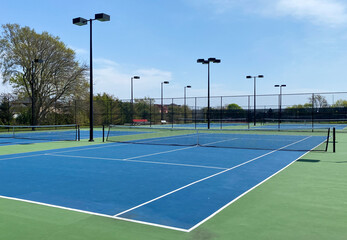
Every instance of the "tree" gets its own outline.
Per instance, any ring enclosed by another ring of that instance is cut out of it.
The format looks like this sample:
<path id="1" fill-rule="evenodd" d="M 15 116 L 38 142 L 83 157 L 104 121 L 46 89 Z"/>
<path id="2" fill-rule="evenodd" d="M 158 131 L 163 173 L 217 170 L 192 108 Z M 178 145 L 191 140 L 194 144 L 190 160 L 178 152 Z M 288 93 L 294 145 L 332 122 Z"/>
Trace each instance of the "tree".
<path id="1" fill-rule="evenodd" d="M 88 87 L 85 77 L 87 66 L 79 64 L 75 59 L 75 52 L 67 47 L 58 37 L 55 37 L 46 32 L 40 34 L 36 32 L 28 27 L 21 27 L 17 24 L 7 24 L 2 26 L 3 32 L 0 38 L 0 68 L 2 71 L 3 83 L 7 82 L 11 84 L 16 94 L 24 98 L 29 98 L 35 106 L 34 118 L 39 124 L 51 110 L 56 102 L 86 94 Z M 34 59 L 42 59 L 43 63 L 33 64 Z"/>
<path id="2" fill-rule="evenodd" d="M 1 101 L 0 104 L 0 124 L 10 125 L 10 123 L 13 118 L 13 113 L 10 104 L 10 96 L 6 95 L 1 95 L 3 96 L 0 96 Z"/>
<path id="3" fill-rule="evenodd" d="M 340 107 L 347 107 L 347 100 L 343 100 L 342 99 L 338 100 L 331 106 L 335 108 Z"/>
<path id="4" fill-rule="evenodd" d="M 227 106 L 227 110 L 242 110 L 242 107 L 237 104 L 233 103 L 232 104 L 228 104 Z"/>

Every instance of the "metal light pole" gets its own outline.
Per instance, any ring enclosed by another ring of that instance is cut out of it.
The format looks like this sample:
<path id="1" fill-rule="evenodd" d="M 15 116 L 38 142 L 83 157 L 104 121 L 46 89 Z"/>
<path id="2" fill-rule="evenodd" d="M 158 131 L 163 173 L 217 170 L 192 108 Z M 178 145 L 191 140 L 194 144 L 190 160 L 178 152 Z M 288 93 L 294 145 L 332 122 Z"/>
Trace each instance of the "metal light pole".
<path id="1" fill-rule="evenodd" d="M 35 90 L 36 92 L 35 86 L 35 78 L 34 65 L 37 63 L 43 63 L 43 60 L 41 59 L 33 59 L 35 60 L 31 61 L 31 80 L 30 85 L 31 83 L 32 102 L 32 115 L 31 124 L 32 126 L 36 126 L 37 122 L 36 123 L 35 110 L 36 97 Z M 33 129 L 34 131 L 34 128 Z"/>
<path id="2" fill-rule="evenodd" d="M 210 129 L 210 63 L 220 63 L 221 61 L 220 59 L 212 58 L 208 58 L 207 60 L 203 59 L 197 59 L 197 63 L 208 64 L 208 106 L 207 113 L 208 125 L 208 129 Z"/>
<path id="3" fill-rule="evenodd" d="M 140 77 L 138 76 L 135 76 L 131 77 L 131 112 L 132 122 L 134 118 L 134 114 L 133 99 L 134 101 L 133 96 L 133 79 L 140 79 Z"/>
<path id="4" fill-rule="evenodd" d="M 102 13 L 98 13 L 100 14 L 95 14 L 95 18 L 94 19 L 90 19 L 88 20 L 80 17 L 76 18 L 73 19 L 73 24 L 80 26 L 87 25 L 88 22 L 90 22 L 90 137 L 89 141 L 92 142 L 94 141 L 93 136 L 93 68 L 92 49 L 92 22 L 95 20 L 102 21 L 102 22 L 106 21 L 110 21 L 110 16 L 106 14 Z"/>
<path id="5" fill-rule="evenodd" d="M 262 78 L 265 76 L 261 75 L 257 75 L 259 76 L 246 76 L 246 78 L 253 78 L 254 80 L 254 126 L 256 126 L 256 78 Z"/>
<path id="6" fill-rule="evenodd" d="M 274 85 L 274 87 L 278 87 L 280 88 L 279 101 L 279 115 L 278 126 L 280 126 L 281 119 L 281 115 L 282 101 L 282 87 L 286 87 L 286 85 L 284 84 L 280 85 Z"/>
<path id="7" fill-rule="evenodd" d="M 186 107 L 187 109 L 186 102 L 186 88 L 192 88 L 190 87 L 192 86 L 188 85 L 184 87 L 184 123 L 186 123 Z"/>
<path id="8" fill-rule="evenodd" d="M 161 82 L 161 121 L 164 120 L 163 117 L 163 84 L 169 84 L 169 81 L 163 81 L 165 82 Z"/>

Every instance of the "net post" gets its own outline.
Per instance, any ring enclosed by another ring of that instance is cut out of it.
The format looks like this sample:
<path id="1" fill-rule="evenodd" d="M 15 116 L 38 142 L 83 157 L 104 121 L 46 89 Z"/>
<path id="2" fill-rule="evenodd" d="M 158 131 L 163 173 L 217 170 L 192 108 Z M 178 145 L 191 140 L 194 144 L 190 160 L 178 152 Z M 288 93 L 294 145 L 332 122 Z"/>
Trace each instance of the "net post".
<path id="1" fill-rule="evenodd" d="M 199 129 L 196 129 L 197 139 L 197 144 L 196 142 L 197 146 L 200 146 L 199 141 Z"/>
<path id="2" fill-rule="evenodd" d="M 77 136 L 79 142 L 80 140 L 80 125 L 77 125 Z"/>
<path id="3" fill-rule="evenodd" d="M 325 152 L 327 152 L 330 139 L 330 128 L 328 128 L 328 132 L 326 142 Z"/>
<path id="4" fill-rule="evenodd" d="M 102 128 L 102 132 L 103 136 L 102 134 L 103 138 L 102 136 L 102 142 L 105 142 L 105 126 L 103 123 Z"/>
<path id="5" fill-rule="evenodd" d="M 333 131 L 333 151 L 335 154 L 336 150 L 336 130 L 334 126 Z"/>

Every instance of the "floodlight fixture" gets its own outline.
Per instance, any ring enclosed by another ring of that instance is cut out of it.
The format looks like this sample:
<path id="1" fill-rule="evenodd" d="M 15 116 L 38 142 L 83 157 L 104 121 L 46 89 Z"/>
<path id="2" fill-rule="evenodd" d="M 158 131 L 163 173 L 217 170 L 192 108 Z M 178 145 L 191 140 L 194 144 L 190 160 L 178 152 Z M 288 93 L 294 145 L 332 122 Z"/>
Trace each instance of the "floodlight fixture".
<path id="1" fill-rule="evenodd" d="M 164 110 L 163 103 L 163 85 L 165 84 L 169 84 L 169 81 L 165 81 L 161 82 L 161 120 L 165 120 L 163 118 L 164 115 L 163 114 L 163 108 Z"/>
<path id="2" fill-rule="evenodd" d="M 192 88 L 190 87 L 192 86 L 188 85 L 184 87 L 184 123 L 186 123 L 186 119 L 187 117 L 186 114 L 187 116 L 186 112 L 187 108 L 186 103 L 186 89 L 188 88 Z"/>
<path id="3" fill-rule="evenodd" d="M 210 63 L 219 63 L 222 61 L 219 59 L 213 58 L 210 58 L 206 59 L 197 59 L 197 63 L 208 64 L 208 104 L 207 115 L 208 125 L 208 129 L 210 129 Z"/>
<path id="4" fill-rule="evenodd" d="M 278 122 L 278 128 L 280 128 L 281 119 L 282 111 L 282 87 L 286 87 L 286 85 L 284 84 L 280 84 L 282 85 L 274 85 L 274 87 L 279 87 L 280 89 L 279 97 L 278 101 L 279 107 Z"/>
<path id="5" fill-rule="evenodd" d="M 97 13 L 99 14 L 95 14 L 95 20 L 102 21 L 110 21 L 110 16 L 104 13 Z"/>
<path id="6" fill-rule="evenodd" d="M 254 114 L 253 118 L 254 116 L 254 126 L 256 126 L 256 78 L 264 78 L 264 75 L 252 76 L 249 75 L 245 77 L 248 79 L 253 78 L 254 80 L 254 111 L 253 116 Z"/>
<path id="7" fill-rule="evenodd" d="M 131 77 L 131 112 L 132 122 L 134 118 L 134 110 L 133 103 L 134 99 L 133 94 L 133 79 L 140 79 L 140 76 L 135 76 Z"/>
<path id="8" fill-rule="evenodd" d="M 99 14 L 95 14 L 95 19 L 90 19 L 88 20 L 81 17 L 75 18 L 73 20 L 73 24 L 80 26 L 87 25 L 88 22 L 90 22 L 90 68 L 89 66 L 90 72 L 90 112 L 89 110 L 90 118 L 90 137 L 89 141 L 92 142 L 94 141 L 93 136 L 93 124 L 94 120 L 93 115 L 93 66 L 92 47 L 92 23 L 94 20 L 103 21 L 110 21 L 110 16 L 106 14 L 102 13 L 97 13 Z"/>
<path id="9" fill-rule="evenodd" d="M 76 25 L 80 26 L 87 25 L 88 20 L 84 19 L 85 18 L 77 17 L 79 18 L 74 18 L 73 20 L 73 24 Z"/>

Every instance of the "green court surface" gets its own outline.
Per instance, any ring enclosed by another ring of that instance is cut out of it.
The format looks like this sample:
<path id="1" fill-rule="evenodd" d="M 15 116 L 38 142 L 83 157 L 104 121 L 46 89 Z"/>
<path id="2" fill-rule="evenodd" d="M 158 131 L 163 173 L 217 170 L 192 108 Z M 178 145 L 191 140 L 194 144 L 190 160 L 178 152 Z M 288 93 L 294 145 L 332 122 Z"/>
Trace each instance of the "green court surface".
<path id="1" fill-rule="evenodd" d="M 337 152 L 332 154 L 331 149 L 326 153 L 311 152 L 278 174 L 248 193 L 197 228 L 188 233 L 97 216 L 39 205 L 0 198 L 0 239 L 51 240 L 75 240 L 79 239 L 88 240 L 95 239 L 102 240 L 115 239 L 119 240 L 140 239 L 154 240 L 159 239 L 177 240 L 184 239 L 188 240 L 199 239 L 205 240 L 212 239 L 291 239 L 295 240 L 320 239 L 338 240 L 347 239 L 347 133 L 337 135 Z M 34 144 L 23 146 L 8 146 L 0 147 L 0 154 L 6 154 L 94 144 L 102 144 L 99 138 L 93 144 L 86 141 L 76 142 L 64 142 Z"/>

